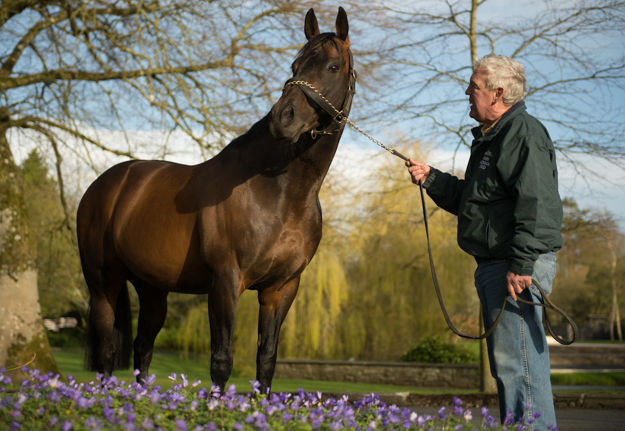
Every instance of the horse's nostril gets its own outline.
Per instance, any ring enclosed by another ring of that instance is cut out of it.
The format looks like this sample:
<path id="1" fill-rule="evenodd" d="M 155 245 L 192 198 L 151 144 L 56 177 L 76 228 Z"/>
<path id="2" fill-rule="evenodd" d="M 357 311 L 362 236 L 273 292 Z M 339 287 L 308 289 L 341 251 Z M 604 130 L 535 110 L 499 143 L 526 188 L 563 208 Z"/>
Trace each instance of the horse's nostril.
<path id="1" fill-rule="evenodd" d="M 295 115 L 294 109 L 292 106 L 288 106 L 282 111 L 280 119 L 281 123 L 283 126 L 287 126 L 291 124 L 293 122 L 294 118 L 294 113 Z"/>

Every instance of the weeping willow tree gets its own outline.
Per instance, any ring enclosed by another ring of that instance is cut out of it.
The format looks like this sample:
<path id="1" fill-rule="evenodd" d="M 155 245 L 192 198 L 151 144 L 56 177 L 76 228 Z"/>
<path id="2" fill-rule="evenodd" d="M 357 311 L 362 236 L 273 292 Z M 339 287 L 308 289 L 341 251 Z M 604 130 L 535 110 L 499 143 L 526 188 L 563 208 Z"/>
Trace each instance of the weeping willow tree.
<path id="1" fill-rule="evenodd" d="M 344 356 L 362 359 L 395 360 L 423 336 L 445 333 L 446 326 L 438 306 L 431 280 L 425 235 L 418 189 L 408 181 L 404 166 L 395 159 L 389 159 L 373 180 L 378 189 L 368 194 L 358 225 L 351 233 L 352 243 L 358 244 L 346 261 L 350 289 L 348 305 L 343 312 L 342 321 L 349 323 L 341 328 L 339 342 L 352 348 L 343 352 Z M 461 308 L 476 301 L 471 291 L 474 262 L 459 249 L 456 243 L 456 218 L 438 209 L 428 199 L 433 252 L 439 279 L 448 308 L 456 316 L 463 314 L 462 321 L 476 314 L 472 307 Z M 407 148 L 406 153 L 418 156 L 418 148 Z"/>

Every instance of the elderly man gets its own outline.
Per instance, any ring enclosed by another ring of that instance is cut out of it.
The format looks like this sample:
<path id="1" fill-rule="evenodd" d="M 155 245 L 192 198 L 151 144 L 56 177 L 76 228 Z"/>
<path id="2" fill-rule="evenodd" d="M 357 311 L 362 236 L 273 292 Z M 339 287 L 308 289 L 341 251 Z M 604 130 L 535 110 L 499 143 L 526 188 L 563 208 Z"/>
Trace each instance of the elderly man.
<path id="1" fill-rule="evenodd" d="M 540 293 L 532 283 L 534 278 L 549 295 L 555 273 L 555 252 L 561 248 L 562 205 L 558 190 L 557 168 L 553 144 L 545 127 L 526 112 L 524 70 L 520 63 L 507 57 L 491 54 L 476 62 L 466 93 L 469 97 L 471 117 L 482 124 L 472 130 L 474 137 L 464 180 L 412 160 L 407 164 L 413 183 L 423 182 L 423 186 L 437 205 L 458 216 L 458 242 L 461 248 L 474 257 L 478 264 L 475 274 L 475 284 L 482 306 L 485 328 L 489 329 L 500 311 L 505 295 L 509 295 L 502 319 L 494 332 L 487 340 L 491 372 L 497 382 L 501 418 L 502 422 L 513 413 L 515 421 L 522 416 L 537 428 L 543 430 L 556 425 L 550 379 L 549 353 L 542 322 L 541 308 L 515 302 L 518 297 L 535 302 L 539 301 Z"/>

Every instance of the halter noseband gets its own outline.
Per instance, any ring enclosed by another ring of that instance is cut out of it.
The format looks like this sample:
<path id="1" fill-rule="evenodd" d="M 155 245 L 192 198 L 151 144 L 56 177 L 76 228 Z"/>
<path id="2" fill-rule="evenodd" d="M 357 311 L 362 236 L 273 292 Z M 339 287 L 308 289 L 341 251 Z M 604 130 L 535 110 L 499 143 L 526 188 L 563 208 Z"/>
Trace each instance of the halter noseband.
<path id="1" fill-rule="evenodd" d="M 284 88 L 292 85 L 296 85 L 303 91 L 306 96 L 320 106 L 325 112 L 331 116 L 333 121 L 324 128 L 310 130 L 313 140 L 319 135 L 328 135 L 334 133 L 338 126 L 347 119 L 346 113 L 350 111 L 355 89 L 357 74 L 354 68 L 353 56 L 350 49 L 349 54 L 349 77 L 348 90 L 340 110 L 336 108 L 324 97 L 322 93 L 309 83 L 305 81 L 293 80 L 289 80 L 284 86 Z"/>

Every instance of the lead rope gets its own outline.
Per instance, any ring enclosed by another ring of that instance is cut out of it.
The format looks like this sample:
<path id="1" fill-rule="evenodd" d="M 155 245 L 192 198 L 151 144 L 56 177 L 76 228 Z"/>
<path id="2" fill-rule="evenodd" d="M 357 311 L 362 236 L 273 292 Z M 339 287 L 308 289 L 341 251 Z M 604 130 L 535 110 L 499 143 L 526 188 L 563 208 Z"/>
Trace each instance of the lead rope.
<path id="1" fill-rule="evenodd" d="M 569 345 L 577 340 L 579 333 L 577 325 L 564 311 L 559 308 L 550 300 L 545 292 L 538 282 L 531 280 L 539 291 L 541 296 L 538 303 L 527 301 L 518 297 L 516 302 L 531 305 L 543 307 L 545 319 L 545 324 L 548 331 L 557 342 L 564 345 Z M 475 336 L 461 333 L 453 324 L 450 318 L 443 301 L 436 273 L 431 247 L 427 213 L 422 181 L 419 181 L 419 185 L 423 214 L 424 224 L 427 241 L 429 261 L 433 282 L 439 303 L 448 327 L 457 335 L 464 338 L 478 340 L 483 339 L 492 334 L 499 323 L 503 314 L 509 293 L 507 292 L 499 313 L 496 319 L 488 330 L 483 335 Z M 328 104 L 328 106 L 336 112 L 335 121 L 339 123 L 344 121 L 377 145 L 392 154 L 410 163 L 408 158 L 394 149 L 385 145 L 381 142 L 365 132 L 338 110 L 313 86 L 305 81 L 291 81 L 285 85 L 304 85 L 312 90 Z M 554 310 L 567 320 L 573 331 L 573 335 L 571 340 L 567 340 L 560 337 L 556 334 L 551 325 L 547 314 L 546 309 Z"/>

